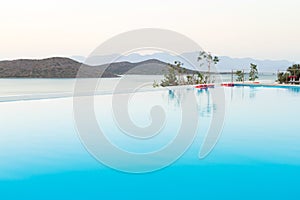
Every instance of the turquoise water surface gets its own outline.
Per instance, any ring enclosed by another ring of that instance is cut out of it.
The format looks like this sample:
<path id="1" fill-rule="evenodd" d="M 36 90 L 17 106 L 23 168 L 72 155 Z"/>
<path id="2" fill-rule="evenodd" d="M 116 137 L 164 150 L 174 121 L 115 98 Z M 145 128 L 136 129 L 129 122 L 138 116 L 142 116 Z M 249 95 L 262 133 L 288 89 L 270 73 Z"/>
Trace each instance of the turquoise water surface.
<path id="1" fill-rule="evenodd" d="M 180 125 L 181 119 L 180 102 L 187 92 L 192 92 L 197 99 L 199 120 L 196 138 L 186 152 L 173 164 L 160 170 L 148 173 L 134 174 L 117 171 L 96 160 L 84 147 L 74 125 L 72 97 L 21 101 L 1 102 L 0 107 L 1 111 L 0 118 L 1 127 L 0 138 L 0 199 L 300 199 L 300 133 L 299 129 L 300 103 L 300 90 L 293 88 L 235 87 L 225 89 L 226 100 L 224 104 L 226 108 L 226 115 L 221 135 L 215 147 L 207 157 L 199 160 L 199 151 L 209 127 L 214 112 L 218 112 L 220 105 L 216 104 L 209 94 L 215 89 L 204 90 L 188 89 L 162 90 L 137 92 L 132 99 L 133 103 L 129 103 L 129 111 L 132 121 L 141 126 L 145 126 L 150 123 L 149 114 L 152 105 L 161 105 L 166 113 L 166 122 L 161 133 L 150 140 L 140 141 L 128 138 L 119 130 L 111 116 L 111 94 L 95 96 L 95 114 L 102 129 L 113 144 L 131 152 L 144 153 L 162 148 L 175 137 Z"/>

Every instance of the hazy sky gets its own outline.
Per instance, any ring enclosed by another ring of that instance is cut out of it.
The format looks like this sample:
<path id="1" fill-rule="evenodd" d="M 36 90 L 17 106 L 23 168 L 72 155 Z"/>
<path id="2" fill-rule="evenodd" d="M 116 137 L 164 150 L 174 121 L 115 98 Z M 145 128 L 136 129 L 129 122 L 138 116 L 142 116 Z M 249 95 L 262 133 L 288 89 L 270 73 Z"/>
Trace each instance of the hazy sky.
<path id="1" fill-rule="evenodd" d="M 57 0 L 0 0 L 0 59 L 12 59 L 19 58 L 80 55 L 86 56 L 101 43 L 110 37 L 129 30 L 141 28 L 161 28 L 170 29 L 181 33 L 194 40 L 205 49 L 219 55 L 225 55 L 235 57 L 249 57 L 265 59 L 287 59 L 293 61 L 300 61 L 300 17 L 299 12 L 300 0 L 287 0 L 281 1 L 273 0 L 175 0 Z"/>

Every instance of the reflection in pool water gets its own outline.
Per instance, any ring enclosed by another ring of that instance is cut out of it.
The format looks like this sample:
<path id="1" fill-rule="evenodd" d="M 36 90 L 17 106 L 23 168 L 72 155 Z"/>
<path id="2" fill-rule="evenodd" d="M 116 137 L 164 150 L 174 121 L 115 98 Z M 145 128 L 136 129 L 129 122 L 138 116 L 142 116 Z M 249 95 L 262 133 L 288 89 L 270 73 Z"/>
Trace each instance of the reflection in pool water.
<path id="1" fill-rule="evenodd" d="M 202 117 L 209 117 L 213 116 L 211 115 L 213 110 L 216 110 L 216 104 L 212 102 L 212 97 L 211 97 L 209 89 L 196 89 L 192 90 L 190 89 L 187 89 L 183 90 L 168 90 L 170 103 L 173 102 L 178 108 L 180 105 L 181 98 L 184 96 L 184 93 L 191 92 L 195 93 L 195 94 L 198 98 L 198 107 L 199 115 Z"/>

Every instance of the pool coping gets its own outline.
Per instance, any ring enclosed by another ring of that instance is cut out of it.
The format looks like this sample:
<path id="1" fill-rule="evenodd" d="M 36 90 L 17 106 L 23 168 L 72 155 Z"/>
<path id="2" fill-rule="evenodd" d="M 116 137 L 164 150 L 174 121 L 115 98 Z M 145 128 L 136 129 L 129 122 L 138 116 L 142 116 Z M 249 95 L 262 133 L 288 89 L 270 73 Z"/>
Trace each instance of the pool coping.
<path id="1" fill-rule="evenodd" d="M 275 84 L 271 84 L 255 83 L 234 83 L 234 86 L 241 86 L 256 87 L 262 87 L 277 88 L 295 88 L 300 89 L 300 85 L 295 85 L 281 84 L 273 83 Z"/>

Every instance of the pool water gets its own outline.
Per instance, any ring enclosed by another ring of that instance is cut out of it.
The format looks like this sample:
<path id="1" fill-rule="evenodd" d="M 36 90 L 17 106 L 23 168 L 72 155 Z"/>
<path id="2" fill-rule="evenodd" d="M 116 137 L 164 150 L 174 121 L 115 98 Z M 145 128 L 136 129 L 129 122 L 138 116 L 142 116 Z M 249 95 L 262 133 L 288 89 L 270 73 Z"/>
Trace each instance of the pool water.
<path id="1" fill-rule="evenodd" d="M 140 141 L 128 138 L 118 129 L 111 115 L 111 101 L 113 95 L 109 94 L 97 95 L 95 99 L 95 115 L 103 130 L 111 142 L 127 151 L 143 153 L 161 148 L 174 138 L 180 126 L 181 118 L 180 101 L 188 93 L 193 93 L 198 103 L 199 122 L 196 136 L 192 144 L 184 154 L 174 163 L 167 167 L 153 172 L 136 174 L 127 173 L 112 169 L 98 161 L 87 151 L 79 137 L 74 122 L 72 97 L 34 99 L 23 101 L 4 101 L 0 103 L 1 112 L 0 117 L 1 128 L 0 137 L 0 199 L 7 199 L 189 199 L 300 199 L 300 133 L 299 129 L 300 99 L 300 90 L 283 88 L 245 87 L 235 87 L 233 88 L 224 88 L 226 97 L 226 115 L 221 135 L 215 147 L 205 158 L 199 160 L 199 152 L 214 113 L 220 108 L 209 95 L 214 89 L 205 90 L 185 89 L 143 91 L 135 93 L 129 106 L 129 113 L 133 122 L 141 126 L 147 126 L 151 121 L 149 113 L 153 105 L 161 105 L 166 113 L 166 122 L 161 133 L 150 140 Z"/>

